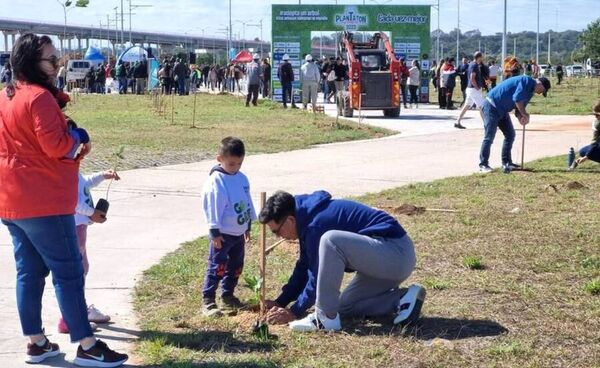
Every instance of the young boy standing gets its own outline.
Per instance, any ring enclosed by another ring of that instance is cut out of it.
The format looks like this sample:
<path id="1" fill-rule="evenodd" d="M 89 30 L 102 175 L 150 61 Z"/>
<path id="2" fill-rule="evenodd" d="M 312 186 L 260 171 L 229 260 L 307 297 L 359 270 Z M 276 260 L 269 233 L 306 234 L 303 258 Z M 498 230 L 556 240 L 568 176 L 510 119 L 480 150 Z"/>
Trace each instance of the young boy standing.
<path id="1" fill-rule="evenodd" d="M 217 156 L 219 164 L 212 169 L 203 190 L 203 209 L 209 229 L 210 245 L 208 263 L 203 291 L 203 315 L 208 316 L 218 316 L 223 315 L 215 301 L 218 284 L 221 283 L 221 299 L 223 306 L 229 309 L 241 308 L 242 304 L 233 294 L 243 269 L 245 248 L 245 242 L 250 240 L 250 228 L 252 221 L 256 220 L 256 213 L 251 199 L 249 182 L 246 176 L 239 171 L 244 160 L 245 154 L 244 143 L 239 139 L 232 136 L 222 139 Z"/>

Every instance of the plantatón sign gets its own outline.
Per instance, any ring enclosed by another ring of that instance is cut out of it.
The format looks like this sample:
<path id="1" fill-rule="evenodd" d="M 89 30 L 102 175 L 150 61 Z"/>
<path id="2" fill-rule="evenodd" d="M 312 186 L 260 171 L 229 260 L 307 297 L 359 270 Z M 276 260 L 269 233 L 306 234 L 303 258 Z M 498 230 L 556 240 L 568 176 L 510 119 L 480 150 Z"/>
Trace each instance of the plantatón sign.
<path id="1" fill-rule="evenodd" d="M 327 36 L 334 33 L 346 31 L 355 32 L 371 32 L 384 31 L 389 35 L 396 57 L 406 59 L 408 67 L 413 60 L 419 60 L 423 71 L 420 92 L 422 102 L 428 101 L 429 91 L 427 72 L 430 66 L 427 53 L 430 48 L 430 6 L 366 5 L 272 5 L 272 48 L 273 64 L 272 75 L 273 97 L 276 101 L 282 101 L 282 89 L 277 74 L 283 55 L 287 54 L 295 74 L 294 90 L 300 89 L 299 72 L 305 55 L 311 53 L 313 57 L 326 56 L 336 56 L 337 45 L 326 47 L 313 45 L 312 32 L 321 32 Z M 298 94 L 295 101 L 299 100 Z"/>

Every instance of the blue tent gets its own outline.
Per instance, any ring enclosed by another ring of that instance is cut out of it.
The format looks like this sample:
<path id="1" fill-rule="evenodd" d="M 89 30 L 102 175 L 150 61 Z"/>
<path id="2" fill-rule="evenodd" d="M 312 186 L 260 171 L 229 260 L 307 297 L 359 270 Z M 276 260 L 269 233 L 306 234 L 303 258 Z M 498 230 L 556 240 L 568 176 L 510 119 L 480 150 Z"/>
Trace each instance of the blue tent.
<path id="1" fill-rule="evenodd" d="M 133 62 L 142 61 L 145 57 L 147 60 L 149 54 L 147 50 L 139 46 L 131 46 L 122 53 L 117 60 L 117 65 L 124 62 L 128 62 L 133 63 Z"/>
<path id="2" fill-rule="evenodd" d="M 84 58 L 86 60 L 94 61 L 99 62 L 105 61 L 105 57 L 104 57 L 99 49 L 95 47 L 91 46 L 90 46 L 86 52 Z"/>

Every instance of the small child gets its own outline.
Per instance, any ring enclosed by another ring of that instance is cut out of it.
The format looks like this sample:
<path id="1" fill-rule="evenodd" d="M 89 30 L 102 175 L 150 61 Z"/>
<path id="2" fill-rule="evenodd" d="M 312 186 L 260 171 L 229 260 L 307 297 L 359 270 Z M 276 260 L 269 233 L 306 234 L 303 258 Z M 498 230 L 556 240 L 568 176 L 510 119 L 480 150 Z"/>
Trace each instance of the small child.
<path id="1" fill-rule="evenodd" d="M 222 140 L 216 159 L 220 163 L 212 169 L 203 190 L 203 209 L 209 229 L 210 248 L 207 268 L 203 291 L 203 315 L 208 316 L 218 316 L 223 315 L 215 301 L 218 284 L 221 283 L 221 301 L 226 308 L 235 310 L 243 306 L 233 293 L 243 269 L 244 262 L 245 244 L 250 238 L 250 229 L 252 221 L 256 219 L 256 213 L 251 199 L 249 182 L 246 176 L 239 171 L 244 160 L 245 154 L 244 144 L 239 138 L 227 137 Z"/>
<path id="2" fill-rule="evenodd" d="M 588 160 L 594 161 L 600 163 L 600 101 L 598 101 L 594 107 L 593 112 L 595 116 L 595 120 L 592 124 L 593 130 L 593 136 L 591 144 L 585 146 L 579 150 L 580 158 L 574 161 L 569 170 L 575 170 L 579 165 Z"/>
<path id="3" fill-rule="evenodd" d="M 97 186 L 103 181 L 109 179 L 120 180 L 119 174 L 112 170 L 101 172 L 90 175 L 83 175 L 79 172 L 78 193 L 78 199 L 75 216 L 76 232 L 84 270 L 84 277 L 88 275 L 89 265 L 86 249 L 87 231 L 87 226 L 96 223 L 105 223 L 107 214 L 94 208 L 94 203 L 91 194 L 90 189 Z M 110 321 L 110 317 L 101 313 L 93 304 L 88 307 L 88 320 L 92 323 L 106 323 Z M 58 324 L 58 331 L 61 333 L 69 333 L 69 329 L 62 316 Z M 94 330 L 96 325 L 92 325 Z"/>

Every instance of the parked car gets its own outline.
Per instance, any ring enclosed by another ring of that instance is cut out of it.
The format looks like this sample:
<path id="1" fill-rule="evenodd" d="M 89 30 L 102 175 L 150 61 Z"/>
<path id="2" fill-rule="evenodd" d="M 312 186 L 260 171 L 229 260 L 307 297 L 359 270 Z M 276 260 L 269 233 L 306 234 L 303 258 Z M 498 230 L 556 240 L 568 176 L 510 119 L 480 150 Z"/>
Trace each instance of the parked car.
<path id="1" fill-rule="evenodd" d="M 582 65 L 569 65 L 567 66 L 566 67 L 566 76 L 568 77 L 579 76 L 583 76 L 584 74 L 584 69 Z"/>
<path id="2" fill-rule="evenodd" d="M 545 76 L 547 77 L 553 75 L 554 71 L 554 69 L 553 67 L 548 65 L 549 64 L 540 64 L 539 66 L 540 70 L 540 74 L 541 76 Z"/>

